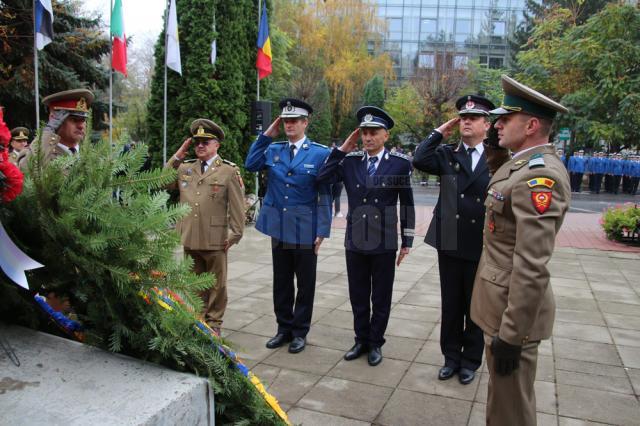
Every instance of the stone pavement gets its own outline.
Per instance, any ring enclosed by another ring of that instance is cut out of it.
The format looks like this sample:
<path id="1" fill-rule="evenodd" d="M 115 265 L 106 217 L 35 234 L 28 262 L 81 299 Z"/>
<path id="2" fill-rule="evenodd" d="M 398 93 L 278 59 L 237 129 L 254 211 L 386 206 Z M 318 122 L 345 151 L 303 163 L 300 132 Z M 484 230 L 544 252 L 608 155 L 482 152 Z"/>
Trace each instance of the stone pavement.
<path id="1" fill-rule="evenodd" d="M 440 294 L 436 251 L 417 238 L 411 253 L 396 273 L 391 316 L 383 349 L 384 361 L 377 367 L 369 367 L 364 357 L 347 363 L 341 357 L 353 344 L 352 318 L 348 296 L 343 244 L 344 231 L 334 227 L 331 238 L 323 243 L 319 259 L 313 322 L 306 349 L 301 354 L 289 354 L 286 347 L 270 350 L 265 347 L 266 340 L 276 333 L 272 302 L 272 271 L 269 239 L 249 227 L 241 243 L 231 249 L 229 268 L 229 307 L 225 316 L 224 335 L 235 344 L 246 363 L 278 399 L 293 423 L 308 425 L 483 425 L 488 375 L 485 366 L 472 384 L 463 386 L 455 379 L 444 382 L 436 380 L 442 361 L 439 346 Z M 557 306 L 557 315 L 553 338 L 541 344 L 536 385 L 539 425 L 640 424 L 640 254 L 558 247 L 549 265 Z"/>

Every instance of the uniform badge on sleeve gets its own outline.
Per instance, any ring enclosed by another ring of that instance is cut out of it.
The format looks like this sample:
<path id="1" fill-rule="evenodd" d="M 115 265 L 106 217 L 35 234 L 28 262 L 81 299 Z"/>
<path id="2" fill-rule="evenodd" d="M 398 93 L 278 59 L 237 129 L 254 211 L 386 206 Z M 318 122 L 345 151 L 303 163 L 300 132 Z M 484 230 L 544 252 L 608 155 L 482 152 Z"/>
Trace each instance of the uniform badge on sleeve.
<path id="1" fill-rule="evenodd" d="M 534 207 L 539 214 L 543 214 L 550 207 L 552 200 L 552 192 L 548 191 L 532 191 L 531 196 L 533 203 Z"/>

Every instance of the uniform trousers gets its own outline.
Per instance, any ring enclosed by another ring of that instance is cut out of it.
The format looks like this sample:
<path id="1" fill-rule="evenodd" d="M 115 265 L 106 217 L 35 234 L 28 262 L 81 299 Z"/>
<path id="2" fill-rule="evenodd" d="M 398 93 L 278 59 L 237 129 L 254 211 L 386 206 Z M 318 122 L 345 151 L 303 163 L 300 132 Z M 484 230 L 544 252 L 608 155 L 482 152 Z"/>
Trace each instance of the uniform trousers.
<path id="1" fill-rule="evenodd" d="M 273 293 L 274 309 L 278 326 L 278 334 L 283 334 L 294 337 L 305 337 L 309 331 L 312 315 L 316 278 L 317 256 L 312 245 L 301 245 L 286 243 L 272 237 L 273 281 Z M 294 287 L 294 275 L 296 285 Z"/>
<path id="2" fill-rule="evenodd" d="M 190 250 L 185 248 L 185 253 L 194 259 L 194 271 L 198 274 L 207 272 L 215 274 L 215 285 L 208 289 L 200 292 L 200 296 L 204 305 L 204 310 L 203 314 L 205 322 L 212 327 L 220 327 L 223 321 L 223 316 L 226 309 L 228 300 L 226 283 L 227 279 L 227 253 L 223 250 L 214 250 L 210 251 L 198 250 Z"/>
<path id="3" fill-rule="evenodd" d="M 478 266 L 478 262 L 458 258 L 447 255 L 439 250 L 438 255 L 441 288 L 442 318 L 440 340 L 441 351 L 445 358 L 445 365 L 455 369 L 462 367 L 475 371 L 481 366 L 484 344 L 482 331 L 470 318 L 470 307 L 476 270 Z"/>
<path id="4" fill-rule="evenodd" d="M 620 184 L 622 179 L 622 175 L 613 175 L 612 182 L 612 192 L 617 195 L 620 188 Z"/>
<path id="5" fill-rule="evenodd" d="M 498 375 L 495 371 L 494 358 L 490 348 L 491 336 L 485 335 L 487 367 L 489 371 L 489 377 L 486 416 L 486 424 L 492 426 L 536 426 L 536 401 L 534 384 L 537 366 L 537 359 L 539 342 L 532 342 L 523 346 L 520 361 L 519 368 L 513 371 L 511 375 L 507 376 Z"/>
<path id="6" fill-rule="evenodd" d="M 368 254 L 350 250 L 346 250 L 346 259 L 349 287 L 349 293 L 354 319 L 355 342 L 372 347 L 381 347 L 385 342 L 384 336 L 388 323 L 391 308 L 393 284 L 395 273 L 395 252 L 385 252 L 377 254 Z"/>
<path id="7" fill-rule="evenodd" d="M 596 174 L 595 175 L 595 179 L 594 190 L 596 194 L 599 194 L 602 186 L 603 173 L 598 173 Z"/>

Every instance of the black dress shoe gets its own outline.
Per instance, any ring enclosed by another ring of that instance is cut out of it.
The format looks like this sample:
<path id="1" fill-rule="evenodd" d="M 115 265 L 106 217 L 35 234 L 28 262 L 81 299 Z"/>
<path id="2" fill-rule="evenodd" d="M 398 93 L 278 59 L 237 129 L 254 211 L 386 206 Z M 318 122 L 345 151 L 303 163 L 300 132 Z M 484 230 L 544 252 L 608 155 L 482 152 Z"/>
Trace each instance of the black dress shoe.
<path id="1" fill-rule="evenodd" d="M 301 337 L 294 337 L 290 344 L 289 345 L 288 351 L 291 353 L 298 353 L 304 350 L 306 343 L 305 338 Z"/>
<path id="2" fill-rule="evenodd" d="M 344 355 L 344 359 L 348 361 L 353 360 L 359 357 L 364 353 L 367 351 L 367 346 L 363 344 L 359 343 L 357 343 Z"/>
<path id="3" fill-rule="evenodd" d="M 475 371 L 465 368 L 461 368 L 458 374 L 459 376 L 459 382 L 464 385 L 470 384 L 474 379 L 475 377 Z"/>
<path id="4" fill-rule="evenodd" d="M 454 375 L 458 370 L 458 369 L 451 367 L 447 366 L 443 366 L 439 371 L 438 378 L 440 380 L 447 380 L 454 376 Z"/>
<path id="5" fill-rule="evenodd" d="M 383 358 L 380 347 L 372 347 L 369 352 L 368 355 L 368 362 L 370 366 L 374 366 L 379 365 Z"/>
<path id="6" fill-rule="evenodd" d="M 278 333 L 277 335 L 268 340 L 267 344 L 266 342 L 266 347 L 270 349 L 274 349 L 280 347 L 285 343 L 291 341 L 291 337 L 282 333 Z"/>

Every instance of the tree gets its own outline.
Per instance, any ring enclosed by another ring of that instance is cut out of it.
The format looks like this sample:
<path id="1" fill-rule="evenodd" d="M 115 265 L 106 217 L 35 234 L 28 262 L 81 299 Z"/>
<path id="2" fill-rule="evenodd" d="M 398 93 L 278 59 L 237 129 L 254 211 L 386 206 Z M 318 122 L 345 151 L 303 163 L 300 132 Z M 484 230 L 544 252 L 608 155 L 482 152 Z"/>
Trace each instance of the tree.
<path id="1" fill-rule="evenodd" d="M 221 125 L 226 135 L 220 149 L 221 156 L 236 163 L 242 164 L 252 138 L 249 129 L 250 104 L 255 98 L 255 82 L 256 76 L 255 63 L 257 24 L 257 8 L 252 0 L 225 1 L 221 0 L 177 0 L 177 6 L 182 68 L 182 76 L 168 69 L 168 93 L 167 156 L 172 155 L 188 135 L 189 124 L 196 118 L 208 118 Z M 163 120 L 164 32 L 159 36 L 155 49 L 155 71 L 151 86 L 151 95 L 148 105 L 148 127 L 150 147 L 155 165 L 160 163 L 162 158 Z M 210 45 L 215 36 L 217 43 L 217 60 L 214 66 L 210 64 Z M 212 29 L 215 12 L 216 32 Z"/>
<path id="2" fill-rule="evenodd" d="M 285 0 L 276 0 L 274 7 L 274 24 L 292 39 L 297 41 L 288 52 L 288 58 L 293 67 L 299 69 L 300 73 L 292 76 L 295 80 L 291 83 L 298 93 L 315 93 L 317 84 L 324 79 L 328 84 L 332 116 L 332 136 L 337 139 L 350 129 L 345 120 L 352 118 L 355 106 L 361 101 L 360 95 L 367 81 L 377 74 L 388 80 L 393 78 L 392 64 L 388 55 L 373 56 L 369 54 L 369 45 L 380 39 L 379 35 L 384 28 L 384 22 L 376 16 L 374 4 L 364 0 L 316 0 L 301 2 Z"/>
<path id="3" fill-rule="evenodd" d="M 532 49 L 523 52 L 517 57 L 523 72 L 517 76 L 522 81 L 562 101 L 571 111 L 570 115 L 560 117 L 560 124 L 568 125 L 573 128 L 579 145 L 594 146 L 601 140 L 609 141 L 615 151 L 621 146 L 637 146 L 637 136 L 640 131 L 640 116 L 636 113 L 640 108 L 640 17 L 640 11 L 629 5 L 611 4 L 581 25 L 575 25 L 570 10 L 555 7 L 548 13 L 544 23 L 536 28 L 532 37 Z"/>
<path id="4" fill-rule="evenodd" d="M 39 72 L 40 92 L 43 97 L 49 94 L 64 90 L 84 87 L 94 90 L 108 87 L 108 72 L 97 65 L 110 48 L 109 39 L 100 31 L 98 18 L 89 18 L 82 16 L 79 0 L 52 0 L 54 19 L 53 25 L 54 33 L 53 41 L 39 52 Z M 0 2 L 0 50 L 2 54 L 0 65 L 0 98 L 4 107 L 11 111 L 11 127 L 21 125 L 31 128 L 35 127 L 34 89 L 35 81 L 33 50 L 33 0 L 16 0 L 11 2 Z M 99 100 L 93 105 L 98 117 L 108 108 Z M 40 119 L 46 119 L 44 107 L 40 105 Z M 98 125 L 98 119 L 93 124 Z"/>
<path id="5" fill-rule="evenodd" d="M 314 112 L 311 117 L 307 133 L 312 140 L 325 145 L 330 146 L 331 142 L 331 134 L 332 128 L 331 117 L 332 119 L 331 110 L 330 97 L 327 82 L 322 80 L 318 85 L 314 94 L 309 100 L 314 109 Z"/>
<path id="6" fill-rule="evenodd" d="M 367 82 L 364 88 L 363 105 L 374 106 L 381 108 L 383 107 L 385 99 L 384 84 L 383 78 L 379 75 L 375 75 L 374 77 Z"/>

